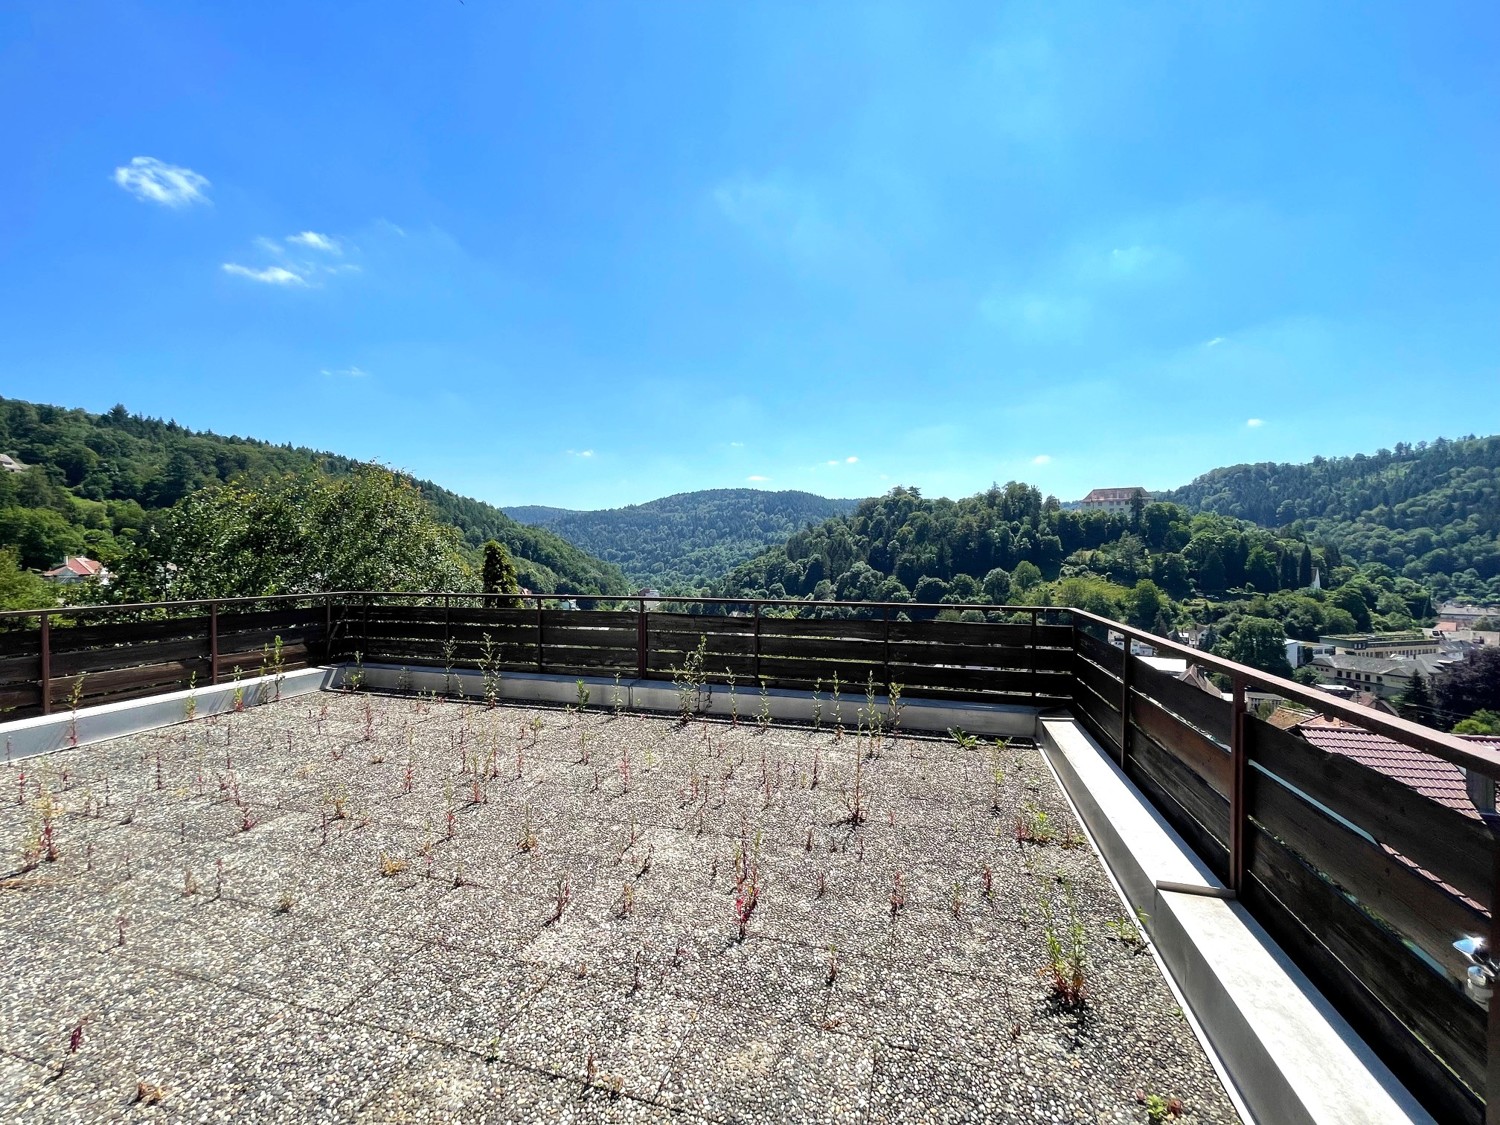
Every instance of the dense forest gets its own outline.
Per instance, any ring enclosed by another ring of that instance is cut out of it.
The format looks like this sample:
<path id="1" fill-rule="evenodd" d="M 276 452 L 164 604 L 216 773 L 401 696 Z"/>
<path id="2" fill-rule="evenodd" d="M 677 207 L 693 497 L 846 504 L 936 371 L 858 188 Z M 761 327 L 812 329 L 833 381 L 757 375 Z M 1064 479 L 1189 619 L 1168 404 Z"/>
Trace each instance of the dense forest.
<path id="1" fill-rule="evenodd" d="M 748 489 L 718 489 L 677 494 L 643 504 L 608 510 L 580 511 L 539 506 L 507 507 L 506 513 L 524 524 L 547 527 L 589 553 L 620 566 L 633 583 L 675 593 L 690 593 L 705 589 L 743 561 L 786 538 L 801 526 L 853 511 L 858 500 L 830 499 L 800 491 L 764 491 Z"/>
<path id="2" fill-rule="evenodd" d="M 1311 639 L 1328 633 L 1407 628 L 1432 613 L 1431 595 L 1423 584 L 1380 564 L 1348 565 L 1336 544 L 1319 542 L 1298 531 L 1275 533 L 1223 515 L 1191 512 L 1179 504 L 1141 502 L 1128 514 L 1068 510 L 1030 485 L 1013 482 L 961 500 L 927 499 L 913 488 L 896 488 L 883 497 L 863 501 L 852 514 L 795 532 L 786 542 L 737 567 L 715 589 L 722 596 L 908 601 L 910 617 L 941 615 L 943 604 L 992 603 L 1078 607 L 1164 634 L 1189 625 L 1210 625 L 1209 643 L 1233 658 L 1287 673 L 1280 637 Z M 1315 568 L 1321 588 L 1312 588 Z"/>
<path id="3" fill-rule="evenodd" d="M 307 449 L 189 430 L 173 422 L 141 417 L 119 405 L 104 415 L 0 398 L 0 449 L 29 467 L 23 473 L 0 472 L 0 548 L 8 549 L 0 567 L 12 576 L 17 568 L 45 569 L 69 554 L 85 554 L 117 566 L 166 512 L 203 489 L 306 473 L 348 477 L 360 464 L 348 458 Z M 416 481 L 417 488 L 440 522 L 457 527 L 468 562 L 477 567 L 483 543 L 492 538 L 507 546 L 522 584 L 540 592 L 623 593 L 629 589 L 619 569 L 590 556 L 549 530 L 519 524 L 494 506 L 458 496 L 427 481 Z"/>
<path id="4" fill-rule="evenodd" d="M 1307 464 L 1253 464 L 1217 469 L 1161 497 L 1194 509 L 1244 519 L 1293 537 L 1305 537 L 1336 545 L 1347 560 L 1380 564 L 1427 585 L 1435 597 L 1500 603 L 1500 436 L 1396 445 L 1395 449 L 1340 458 L 1315 458 Z"/>

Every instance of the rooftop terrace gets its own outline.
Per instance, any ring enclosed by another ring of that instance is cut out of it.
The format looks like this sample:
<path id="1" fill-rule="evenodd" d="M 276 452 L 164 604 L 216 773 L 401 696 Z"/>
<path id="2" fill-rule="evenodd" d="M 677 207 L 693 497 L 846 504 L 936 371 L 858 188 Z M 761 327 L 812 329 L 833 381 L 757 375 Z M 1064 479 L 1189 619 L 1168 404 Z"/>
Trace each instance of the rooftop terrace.
<path id="1" fill-rule="evenodd" d="M 0 825 L 5 855 L 55 848 L 57 858 L 7 880 L 0 917 L 13 982 L 0 995 L 4 1117 L 109 1120 L 158 1097 L 168 1117 L 363 1120 L 556 1118 L 726 1120 L 1145 1120 L 1137 1092 L 1181 1099 L 1186 1121 L 1238 1119 L 1199 1044 L 1035 747 L 835 731 L 832 708 L 822 730 L 505 706 L 323 692 L 55 754 L 10 767 Z M 37 801 L 50 801 L 42 844 Z"/>
<path id="2" fill-rule="evenodd" d="M 7 745 L 50 754 L 9 762 L 0 845 L 22 862 L 0 888 L 0 922 L 19 968 L 3 997 L 2 1101 L 44 1119 L 156 1112 L 202 1119 L 226 1111 L 358 1119 L 614 1117 L 1142 1120 L 1177 1096 L 1190 1119 L 1229 1120 L 1236 1113 L 1130 914 L 1135 906 L 1197 1010 L 1206 977 L 1251 997 L 1262 989 L 1209 941 L 1182 961 L 1183 929 L 1218 901 L 1215 926 L 1257 923 L 1281 945 L 1264 970 L 1295 964 L 1347 1021 L 1389 1069 L 1439 1121 L 1484 1121 L 1496 1019 L 1463 987 L 1469 963 L 1452 942 L 1490 929 L 1496 845 L 1484 819 L 1250 715 L 1244 696 L 1266 690 L 1483 778 L 1500 775 L 1500 754 L 1079 612 L 980 606 L 986 622 L 905 621 L 901 606 L 619 602 L 573 611 L 450 595 L 353 595 L 10 615 L 0 638 L 0 704 L 37 717 L 7 724 Z M 1269 1088 L 1256 1060 L 1279 1049 L 1308 1075 L 1278 1079 L 1300 1105 L 1341 1103 L 1316 1089 L 1332 1058 L 1297 1058 L 1295 1030 L 1273 1016 L 1250 1051 L 1219 1023 L 1205 1025 L 1247 1100 Z M 1183 852 L 1189 882 L 1152 880 L 1118 837 L 1124 823 Z M 1177 679 L 1108 642 L 1140 640 L 1230 682 L 1231 700 Z M 258 706 L 299 665 L 335 663 L 360 693 L 325 692 Z M 921 736 L 959 713 L 1044 741 Z M 156 728 L 126 727 L 116 700 L 143 697 Z M 518 702 L 518 688 L 577 703 L 591 691 L 589 712 Z M 1087 776 L 1146 812 L 1109 811 Z M 1094 847 L 1108 855 L 1131 906 L 1114 891 Z M 682 710 L 678 719 L 628 714 L 636 706 Z M 217 701 L 192 722 L 200 690 Z"/>

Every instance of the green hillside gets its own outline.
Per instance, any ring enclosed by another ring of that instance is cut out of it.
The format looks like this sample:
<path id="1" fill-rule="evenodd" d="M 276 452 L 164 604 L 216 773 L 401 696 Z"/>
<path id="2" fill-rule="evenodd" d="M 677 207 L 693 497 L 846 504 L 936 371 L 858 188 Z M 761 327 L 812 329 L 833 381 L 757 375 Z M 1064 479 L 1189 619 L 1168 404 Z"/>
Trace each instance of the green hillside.
<path id="1" fill-rule="evenodd" d="M 0 450 L 29 467 L 23 473 L 0 472 L 0 549 L 10 549 L 22 567 L 40 569 L 54 564 L 67 554 L 87 554 L 109 563 L 118 560 L 162 512 L 202 489 L 234 480 L 249 481 L 316 470 L 334 476 L 348 475 L 357 463 L 349 458 L 309 449 L 189 430 L 173 422 L 134 415 L 121 405 L 104 414 L 0 398 Z M 519 524 L 494 506 L 459 496 L 428 481 L 417 481 L 420 492 L 441 521 L 457 528 L 474 562 L 485 539 L 496 538 L 512 552 L 521 584 L 542 592 L 623 593 L 628 587 L 618 568 L 594 558 L 548 530 Z"/>
<path id="2" fill-rule="evenodd" d="M 704 589 L 742 562 L 808 524 L 853 511 L 859 501 L 827 498 L 800 491 L 765 491 L 749 489 L 717 489 L 677 494 L 643 504 L 609 510 L 581 511 L 535 506 L 505 508 L 506 513 L 523 523 L 546 527 L 599 558 L 618 564 L 633 583 L 673 592 L 691 592 Z"/>
<path id="3" fill-rule="evenodd" d="M 1161 497 L 1198 510 L 1218 513 L 1336 545 L 1347 562 L 1378 564 L 1425 584 L 1435 597 L 1500 602 L 1500 436 L 1424 442 L 1340 458 L 1315 458 L 1307 464 L 1253 464 L 1216 469 Z"/>

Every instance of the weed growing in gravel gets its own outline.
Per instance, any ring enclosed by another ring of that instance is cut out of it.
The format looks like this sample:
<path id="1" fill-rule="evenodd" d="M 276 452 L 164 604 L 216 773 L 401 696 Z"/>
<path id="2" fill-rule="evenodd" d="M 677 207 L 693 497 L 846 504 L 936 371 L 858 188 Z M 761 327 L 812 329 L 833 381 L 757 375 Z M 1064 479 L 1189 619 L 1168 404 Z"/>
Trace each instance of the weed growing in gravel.
<path id="1" fill-rule="evenodd" d="M 837 672 L 832 676 L 831 695 L 835 740 L 841 740 L 843 735 L 843 729 L 840 695 L 841 695 L 841 682 Z"/>
<path id="2" fill-rule="evenodd" d="M 136 1093 L 132 1104 L 137 1104 L 145 1106 L 154 1106 L 162 1104 L 166 1096 L 167 1091 L 161 1086 L 140 1080 L 137 1084 Z"/>
<path id="3" fill-rule="evenodd" d="M 1043 845 L 1052 843 L 1055 839 L 1055 833 L 1050 823 L 1050 814 L 1036 803 L 1028 800 L 1024 803 L 1015 823 L 1015 838 L 1018 843 L 1029 843 Z"/>
<path id="4" fill-rule="evenodd" d="M 1106 923 L 1106 927 L 1112 939 L 1128 946 L 1140 947 L 1144 945 L 1143 928 L 1149 915 L 1142 909 L 1136 907 L 1134 919 L 1123 915 Z"/>
<path id="5" fill-rule="evenodd" d="M 904 685 L 892 681 L 888 686 L 888 697 L 887 724 L 891 737 L 895 738 L 898 734 L 903 706 L 901 699 L 902 692 Z"/>
<path id="6" fill-rule="evenodd" d="M 967 734 L 959 728 L 949 728 L 948 733 L 961 750 L 968 751 L 973 751 L 977 749 L 980 741 L 977 736 Z"/>
<path id="7" fill-rule="evenodd" d="M 443 662 L 444 687 L 443 692 L 444 696 L 452 696 L 453 675 L 456 653 L 456 642 L 451 636 L 444 639 L 441 646 L 441 654 Z"/>
<path id="8" fill-rule="evenodd" d="M 907 905 L 904 873 L 898 869 L 893 877 L 889 898 L 890 919 L 893 925 Z"/>
<path id="9" fill-rule="evenodd" d="M 769 728 L 772 718 L 766 679 L 759 676 L 759 708 L 757 716 L 757 723 L 762 733 Z"/>
<path id="10" fill-rule="evenodd" d="M 686 654 L 682 667 L 673 667 L 672 682 L 678 694 L 680 720 L 685 724 L 703 709 L 705 698 L 705 686 L 704 665 L 706 658 L 706 636 L 700 635 L 697 647 Z"/>
<path id="11" fill-rule="evenodd" d="M 77 715 L 83 692 L 87 672 L 81 672 L 75 680 L 69 695 L 70 718 L 69 729 L 69 745 L 74 747 L 78 745 Z"/>
<path id="12" fill-rule="evenodd" d="M 624 697 L 621 688 L 621 674 L 617 671 L 614 675 L 614 683 L 612 691 L 612 706 L 615 719 L 619 719 L 624 709 Z"/>
<path id="13" fill-rule="evenodd" d="M 531 807 L 528 802 L 524 807 L 523 814 L 523 824 L 521 834 L 518 843 L 518 850 L 525 853 L 534 853 L 538 846 L 538 838 L 532 822 Z"/>
<path id="14" fill-rule="evenodd" d="M 493 709 L 499 704 L 502 676 L 500 667 L 502 646 L 496 646 L 489 632 L 485 632 L 483 636 L 482 653 L 479 660 L 483 686 L 482 690 L 486 708 Z"/>
<path id="15" fill-rule="evenodd" d="M 554 905 L 552 914 L 544 921 L 544 926 L 555 924 L 561 921 L 565 910 L 571 901 L 571 892 L 569 876 L 569 872 L 565 872 L 557 879 L 554 895 Z"/>
<path id="16" fill-rule="evenodd" d="M 343 685 L 348 692 L 355 693 L 361 691 L 365 676 L 362 651 L 356 650 L 354 654 L 354 668 L 346 673 Z"/>
<path id="17" fill-rule="evenodd" d="M 245 708 L 245 696 L 244 689 L 241 683 L 242 669 L 237 663 L 233 670 L 233 676 L 234 688 L 232 696 L 232 708 L 235 713 L 243 712 Z"/>
<path id="18" fill-rule="evenodd" d="M 184 719 L 188 722 L 194 721 L 197 710 L 196 687 L 196 670 L 190 674 L 188 693 L 184 701 Z"/>
<path id="19" fill-rule="evenodd" d="M 285 673 L 285 658 L 282 637 L 277 634 L 270 645 L 263 646 L 262 659 L 262 675 L 272 675 L 274 689 L 273 700 L 279 701 L 281 688 Z"/>
<path id="20" fill-rule="evenodd" d="M 865 759 L 863 754 L 856 754 L 853 790 L 845 794 L 845 803 L 848 814 L 844 822 L 856 828 L 867 819 L 867 797 L 864 784 Z"/>
<path id="21" fill-rule="evenodd" d="M 184 880 L 183 885 L 182 896 L 187 897 L 198 894 L 200 889 L 196 878 L 190 868 L 185 866 L 183 869 Z"/>
<path id="22" fill-rule="evenodd" d="M 1137 1102 L 1145 1108 L 1148 1122 L 1152 1125 L 1161 1125 L 1170 1120 L 1175 1120 L 1186 1111 L 1181 1099 L 1156 1093 L 1148 1094 L 1140 1090 L 1136 1095 Z"/>
<path id="23" fill-rule="evenodd" d="M 819 676 L 814 682 L 812 693 L 812 710 L 814 731 L 820 731 L 822 719 L 822 701 L 821 696 L 822 680 Z"/>
<path id="24" fill-rule="evenodd" d="M 586 711 L 590 698 L 590 691 L 581 678 L 576 680 L 576 709 L 580 714 Z"/>
<path id="25" fill-rule="evenodd" d="M 1038 906 L 1049 960 L 1044 972 L 1049 978 L 1053 995 L 1063 1007 L 1071 1009 L 1081 1006 L 1086 1000 L 1087 986 L 1085 928 L 1078 915 L 1071 888 L 1064 883 L 1067 918 L 1060 921 L 1055 918 L 1051 902 L 1043 895 Z"/>
<path id="26" fill-rule="evenodd" d="M 728 689 L 731 714 L 731 726 L 739 726 L 738 701 L 736 691 L 736 678 L 732 668 L 726 667 L 725 672 Z"/>
<path id="27" fill-rule="evenodd" d="M 381 851 L 379 861 L 379 870 L 382 877 L 390 878 L 405 872 L 409 867 L 408 861 L 403 858 L 389 855 Z"/>

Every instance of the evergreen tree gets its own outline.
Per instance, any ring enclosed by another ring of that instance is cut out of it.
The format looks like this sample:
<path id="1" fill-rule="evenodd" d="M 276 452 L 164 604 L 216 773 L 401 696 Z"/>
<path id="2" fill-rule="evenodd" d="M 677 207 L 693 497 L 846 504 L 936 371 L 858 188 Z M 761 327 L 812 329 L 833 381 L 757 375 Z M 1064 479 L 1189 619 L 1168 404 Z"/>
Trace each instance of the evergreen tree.
<path id="1" fill-rule="evenodd" d="M 1310 545 L 1304 543 L 1298 569 L 1298 588 L 1305 589 L 1311 586 L 1312 582 L 1313 559 Z"/>
<path id="2" fill-rule="evenodd" d="M 486 595 L 501 595 L 518 593 L 520 589 L 519 581 L 509 553 L 504 545 L 492 539 L 484 543 L 484 558 L 482 572 L 482 589 Z M 515 607 L 520 603 L 514 598 L 500 598 L 497 603 L 503 607 Z"/>
<path id="3" fill-rule="evenodd" d="M 1420 673 L 1414 673 L 1408 688 L 1394 701 L 1399 715 L 1411 721 L 1430 725 L 1434 722 L 1435 716 L 1432 698 L 1425 681 Z"/>

